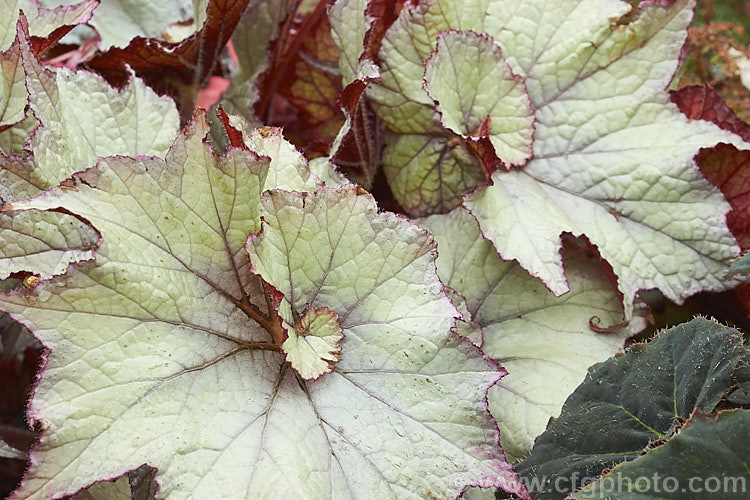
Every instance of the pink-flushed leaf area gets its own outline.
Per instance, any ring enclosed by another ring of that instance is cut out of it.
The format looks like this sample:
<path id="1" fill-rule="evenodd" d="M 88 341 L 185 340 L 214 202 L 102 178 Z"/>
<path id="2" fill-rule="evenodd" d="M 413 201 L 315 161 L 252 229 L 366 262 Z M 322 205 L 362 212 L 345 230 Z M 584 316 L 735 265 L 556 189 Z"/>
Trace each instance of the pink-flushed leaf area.
<path id="1" fill-rule="evenodd" d="M 427 232 L 393 214 L 379 213 L 373 198 L 354 185 L 326 189 L 310 172 L 297 180 L 281 174 L 297 152 L 271 128 L 246 137 L 235 130 L 231 134 L 245 144 L 218 155 L 206 141 L 209 128 L 204 112 L 198 112 L 164 156 L 107 157 L 41 194 L 5 207 L 18 213 L 63 208 L 94 228 L 100 236 L 92 260 L 76 263 L 64 273 L 0 295 L 0 309 L 29 329 L 45 348 L 43 365 L 27 415 L 45 431 L 31 452 L 31 466 L 12 498 L 56 498 L 147 464 L 155 468 L 160 497 L 229 498 L 266 497 L 441 498 L 458 496 L 464 486 L 501 487 L 523 498 L 529 498 L 500 450 L 497 426 L 487 410 L 487 390 L 506 372 L 467 340 L 452 333 L 456 311 L 437 276 L 435 242 Z M 307 167 L 300 156 L 299 171 Z"/>

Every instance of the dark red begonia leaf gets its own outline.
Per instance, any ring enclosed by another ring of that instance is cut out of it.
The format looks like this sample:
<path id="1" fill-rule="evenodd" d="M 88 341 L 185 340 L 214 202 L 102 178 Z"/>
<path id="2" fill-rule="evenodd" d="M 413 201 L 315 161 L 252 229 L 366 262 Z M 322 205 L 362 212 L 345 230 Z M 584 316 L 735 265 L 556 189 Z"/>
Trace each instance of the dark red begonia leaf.
<path id="1" fill-rule="evenodd" d="M 122 85 L 128 78 L 127 65 L 158 92 L 168 94 L 176 98 L 181 105 L 184 114 L 188 117 L 192 114 L 192 107 L 198 91 L 219 68 L 219 56 L 229 40 L 249 0 L 212 0 L 208 3 L 206 21 L 201 30 L 179 43 L 171 43 L 139 37 L 134 38 L 126 48 L 114 47 L 88 61 L 87 67 L 99 73 L 114 85 Z"/>

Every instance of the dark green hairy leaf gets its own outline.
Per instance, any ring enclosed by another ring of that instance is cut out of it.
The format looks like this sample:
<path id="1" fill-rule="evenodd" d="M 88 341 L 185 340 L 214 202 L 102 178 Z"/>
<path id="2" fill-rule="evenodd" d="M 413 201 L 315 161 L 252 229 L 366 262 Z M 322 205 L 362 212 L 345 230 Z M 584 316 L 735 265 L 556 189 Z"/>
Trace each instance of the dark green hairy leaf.
<path id="1" fill-rule="evenodd" d="M 567 400 L 560 415 L 538 439 L 530 456 L 517 467 L 518 472 L 526 481 L 581 477 L 596 477 L 605 469 L 638 456 L 645 446 L 667 439 L 696 409 L 710 413 L 732 384 L 731 377 L 733 368 L 744 354 L 741 335 L 736 331 L 704 318 L 696 319 L 664 331 L 648 344 L 636 344 L 626 354 L 615 357 L 592 368 L 585 380 Z M 536 490 L 537 498 L 559 498 L 560 493 L 549 488 L 545 491 Z"/>

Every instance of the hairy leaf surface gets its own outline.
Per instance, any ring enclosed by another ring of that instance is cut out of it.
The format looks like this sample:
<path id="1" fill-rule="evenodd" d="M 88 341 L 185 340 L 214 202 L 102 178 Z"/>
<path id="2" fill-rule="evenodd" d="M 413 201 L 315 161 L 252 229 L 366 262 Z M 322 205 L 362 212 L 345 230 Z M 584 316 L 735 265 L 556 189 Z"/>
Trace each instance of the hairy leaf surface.
<path id="1" fill-rule="evenodd" d="M 698 493 L 700 498 L 713 499 L 741 499 L 747 497 L 747 485 L 750 480 L 747 464 L 750 460 L 749 448 L 745 445 L 747 436 L 750 431 L 750 410 L 731 410 L 712 415 L 696 411 L 677 434 L 665 443 L 632 461 L 620 464 L 598 480 L 575 495 L 578 500 L 611 498 L 612 491 L 619 491 L 618 497 L 630 500 L 684 499 L 686 492 Z"/>
<path id="2" fill-rule="evenodd" d="M 745 353 L 739 332 L 703 318 L 698 318 L 662 332 L 651 343 L 634 345 L 626 354 L 612 358 L 592 368 L 585 380 L 566 401 L 561 414 L 538 439 L 530 456 L 516 468 L 529 482 L 535 477 L 548 480 L 547 487 L 555 483 L 555 477 L 597 477 L 604 469 L 634 458 L 650 443 L 665 440 L 697 409 L 710 413 L 732 385 L 732 371 Z M 560 493 L 549 488 L 533 498 L 558 499 Z"/>

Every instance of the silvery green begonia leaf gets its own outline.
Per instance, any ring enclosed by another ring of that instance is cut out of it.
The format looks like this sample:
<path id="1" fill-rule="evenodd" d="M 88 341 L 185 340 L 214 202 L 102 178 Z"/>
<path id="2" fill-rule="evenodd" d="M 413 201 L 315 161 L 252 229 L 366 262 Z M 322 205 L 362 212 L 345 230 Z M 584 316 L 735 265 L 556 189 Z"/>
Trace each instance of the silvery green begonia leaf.
<path id="1" fill-rule="evenodd" d="M 335 171 L 333 165 L 321 163 L 321 159 L 309 162 L 291 143 L 284 138 L 282 129 L 275 127 L 254 128 L 244 117 L 237 115 L 227 115 L 227 126 L 240 133 L 242 146 L 259 155 L 267 157 L 270 161 L 267 177 L 267 184 L 276 188 L 297 191 L 312 191 L 326 184 L 330 186 L 344 185 L 347 181 Z M 315 169 L 310 168 L 315 162 Z"/>
<path id="2" fill-rule="evenodd" d="M 424 63 L 436 48 L 439 31 L 449 30 L 470 30 L 483 34 L 481 27 L 487 7 L 488 0 L 431 0 L 422 2 L 416 7 L 406 6 L 384 37 L 379 55 L 381 70 L 381 85 L 373 86 L 367 91 L 382 118 L 394 133 L 415 133 L 440 132 L 442 128 L 433 101 L 423 89 Z"/>
<path id="3" fill-rule="evenodd" d="M 179 118 L 173 102 L 156 94 L 135 77 L 120 91 L 112 88 L 97 76 L 84 72 L 75 72 L 62 68 L 55 70 L 43 67 L 31 52 L 23 28 L 19 26 L 18 35 L 30 96 L 30 105 L 42 125 L 35 133 L 29 145 L 34 157 L 26 158 L 6 157 L 0 172 L 0 199 L 7 204 L 28 197 L 36 196 L 40 191 L 51 188 L 75 172 L 91 167 L 99 157 L 114 155 L 164 155 L 178 132 Z M 71 215 L 54 212 L 25 211 L 21 213 L 8 212 L 0 215 L 0 280 L 17 271 L 29 271 L 45 279 L 65 271 L 70 263 L 90 259 L 99 236 L 84 223 Z"/>
<path id="4" fill-rule="evenodd" d="M 358 195 L 355 186 L 304 193 L 270 191 L 266 176 L 270 160 L 237 147 L 218 157 L 204 141 L 209 127 L 201 112 L 175 141 L 165 160 L 154 157 L 110 157 L 42 195 L 17 204 L 18 210 L 63 208 L 88 220 L 102 236 L 95 258 L 27 291 L 0 294 L 0 308 L 30 329 L 49 351 L 27 413 L 46 430 L 31 454 L 31 467 L 13 498 L 48 498 L 72 493 L 96 481 L 116 477 L 145 463 L 155 467 L 160 496 L 206 498 L 286 497 L 419 498 L 457 496 L 449 477 L 475 470 L 477 486 L 501 486 L 528 499 L 497 445 L 497 430 L 486 408 L 485 392 L 504 372 L 472 345 L 449 332 L 454 312 L 434 271 L 435 245 L 426 233 L 394 215 L 378 213 L 372 197 Z M 278 338 L 285 303 L 304 318 L 302 302 L 335 319 L 343 330 L 340 360 L 316 380 L 304 380 L 287 362 Z M 261 232 L 248 243 L 254 266 L 273 276 L 275 291 L 252 274 L 245 246 L 248 235 Z"/>
<path id="5" fill-rule="evenodd" d="M 5 51 L 0 53 L 0 127 L 5 127 L 19 122 L 23 120 L 25 116 L 25 108 L 28 101 L 28 95 L 26 91 L 20 46 L 16 42 Z"/>
<path id="6" fill-rule="evenodd" d="M 311 172 L 323 181 L 324 184 L 329 187 L 339 187 L 350 183 L 340 172 L 338 172 L 328 157 L 317 157 L 308 161 L 308 166 Z"/>
<path id="7" fill-rule="evenodd" d="M 338 64 L 342 79 L 342 87 L 348 85 L 359 78 L 358 73 L 360 69 L 360 58 L 364 50 L 365 38 L 373 20 L 367 13 L 368 0 L 338 0 L 329 8 L 328 15 L 331 26 L 332 37 L 340 54 L 339 64 Z"/>
<path id="8" fill-rule="evenodd" d="M 557 298 L 537 279 L 530 276 L 516 261 L 501 261 L 490 242 L 482 237 L 476 222 L 466 210 L 459 208 L 448 214 L 419 219 L 418 223 L 432 232 L 438 243 L 438 273 L 442 280 L 465 300 L 472 320 L 482 327 L 483 336 L 482 351 L 501 363 L 510 373 L 488 392 L 489 407 L 500 428 L 503 447 L 509 458 L 521 459 L 530 452 L 536 437 L 544 431 L 550 418 L 558 415 L 566 398 L 583 380 L 590 366 L 607 358 L 622 349 L 625 339 L 645 327 L 644 311 L 641 307 L 629 324 L 623 326 L 623 312 L 618 295 L 594 258 L 586 255 L 584 249 L 566 246 L 564 254 L 571 291 Z M 615 325 L 611 332 L 604 333 L 593 331 L 591 324 L 600 329 Z"/>
<path id="9" fill-rule="evenodd" d="M 399 134 L 387 133 L 386 138 L 386 146 L 382 154 L 383 169 L 395 199 L 412 215 L 423 215 L 444 211 L 458 205 L 466 192 L 483 184 L 487 176 L 482 170 L 476 159 L 461 141 L 440 136 L 424 134 Z"/>
<path id="10" fill-rule="evenodd" d="M 113 46 L 120 47 L 126 47 L 132 39 L 138 36 L 148 38 L 154 38 L 174 42 L 182 40 L 168 40 L 164 37 L 168 27 L 174 23 L 189 21 L 194 18 L 193 1 L 189 0 L 163 0 L 156 2 L 152 2 L 140 0 L 105 0 L 98 5 L 93 14 L 90 24 L 95 27 L 101 38 L 100 46 L 101 50 L 106 50 Z M 202 22 L 192 24 L 192 31 L 201 26 Z"/>
<path id="11" fill-rule="evenodd" d="M 750 147 L 738 137 L 704 121 L 686 119 L 670 101 L 666 89 L 676 69 L 694 4 L 691 0 L 646 2 L 630 24 L 617 21 L 631 9 L 627 3 L 604 0 L 565 0 L 560 2 L 493 0 L 460 4 L 439 0 L 428 0 L 415 7 L 406 7 L 386 35 L 380 53 L 382 79 L 368 94 L 396 139 L 390 139 L 391 146 L 425 136 L 451 143 L 439 121 L 439 108 L 422 87 L 423 65 L 437 48 L 440 33 L 449 30 L 472 31 L 497 45 L 513 74 L 522 79 L 534 113 L 532 156 L 521 168 L 492 174 L 492 185 L 477 189 L 464 202 L 504 259 L 514 259 L 558 295 L 569 289 L 559 251 L 562 232 L 586 236 L 613 267 L 629 316 L 637 289 L 657 288 L 675 302 L 700 290 L 717 290 L 728 287 L 722 278 L 728 264 L 739 252 L 724 220 L 728 207 L 721 194 L 703 178 L 692 159 L 699 149 L 724 142 L 746 149 Z M 467 190 L 454 174 L 446 184 L 436 175 L 424 183 L 425 175 L 414 175 L 414 162 L 395 159 L 388 148 L 384 153 L 384 165 L 393 193 L 410 213 L 450 209 L 450 204 L 429 202 L 430 193 Z M 423 155 L 418 171 L 440 171 L 448 155 L 443 152 L 426 159 L 426 146 L 415 144 L 410 149 Z M 466 36 L 467 51 L 476 51 L 477 40 Z M 485 85 L 476 94 L 486 95 Z M 466 130 L 474 123 L 469 115 Z M 471 177 L 477 170 L 466 168 Z"/>
<path id="12" fill-rule="evenodd" d="M 92 166 L 99 157 L 114 155 L 150 155 L 163 156 L 177 134 L 179 127 L 179 116 L 173 101 L 166 97 L 160 97 L 134 75 L 123 89 L 118 90 L 111 87 L 99 76 L 84 71 L 74 72 L 64 68 L 51 69 L 41 65 L 31 53 L 26 40 L 21 42 L 31 109 L 43 126 L 33 135 L 30 145 L 37 168 L 37 174 L 46 178 L 50 187 L 76 172 Z"/>
<path id="13" fill-rule="evenodd" d="M 308 195 L 276 191 L 263 194 L 264 231 L 249 238 L 247 247 L 255 271 L 284 295 L 278 311 L 289 324 L 314 307 L 336 313 L 335 321 L 343 331 L 340 359 L 333 362 L 332 371 L 308 386 L 320 419 L 347 428 L 345 413 L 351 415 L 352 434 L 331 435 L 332 452 L 354 460 L 368 483 L 365 496 L 380 498 L 431 494 L 438 497 L 456 495 L 462 488 L 454 489 L 451 477 L 472 471 L 474 484 L 500 481 L 504 489 L 514 489 L 503 462 L 486 440 L 487 418 L 482 392 L 493 380 L 491 364 L 472 344 L 448 333 L 454 311 L 433 271 L 434 246 L 424 232 L 391 214 L 379 214 L 371 196 L 357 196 L 356 185 L 335 190 L 324 189 Z M 349 403 L 322 404 L 330 398 L 329 389 L 341 394 Z M 379 428 L 378 445 L 363 438 L 371 428 Z M 375 423 L 382 417 L 392 423 L 387 426 Z M 358 455 L 372 457 L 368 464 Z M 371 482 L 378 475 L 383 479 Z"/>
<path id="14" fill-rule="evenodd" d="M 91 12 L 97 4 L 94 0 L 88 0 L 72 5 L 48 9 L 41 7 L 36 0 L 9 0 L 0 4 L 0 129 L 19 122 L 24 119 L 28 97 L 24 80 L 21 52 L 17 39 L 17 26 L 20 10 L 25 13 L 24 23 L 28 23 L 28 30 L 32 36 L 44 37 L 64 25 L 73 25 L 85 22 L 90 18 Z"/>
<path id="15" fill-rule="evenodd" d="M 96 232 L 84 222 L 71 215 L 57 212 L 31 210 L 20 212 L 11 211 L 0 213 L 0 280 L 5 280 L 13 273 L 24 271 L 31 272 L 42 280 L 65 272 L 70 263 L 91 259 L 98 240 Z M 16 200 L 35 196 L 48 186 L 46 181 L 38 176 L 32 159 L 0 155 L 0 207 L 8 211 Z"/>
<path id="16" fill-rule="evenodd" d="M 33 159 L 30 157 L 22 157 L 13 155 L 9 156 L 0 154 L 0 208 L 17 200 L 35 196 L 41 193 L 45 188 L 49 187 L 45 179 L 41 178 L 36 174 Z"/>
<path id="17" fill-rule="evenodd" d="M 483 331 L 480 324 L 473 320 L 473 316 L 470 310 L 466 299 L 452 288 L 446 287 L 446 293 L 453 303 L 459 313 L 459 318 L 456 323 L 454 330 L 457 334 L 468 339 L 477 346 L 481 348 L 483 341 Z"/>
<path id="18" fill-rule="evenodd" d="M 727 287 L 721 277 L 738 248 L 724 221 L 728 206 L 721 194 L 702 177 L 692 158 L 701 149 L 723 141 L 747 148 L 740 138 L 707 122 L 687 120 L 670 101 L 665 91 L 678 64 L 680 52 L 692 14 L 693 2 L 682 0 L 672 3 L 645 3 L 639 16 L 630 25 L 612 26 L 609 19 L 622 14 L 627 5 L 607 2 L 563 2 L 553 5 L 532 1 L 514 5 L 492 4 L 486 29 L 495 36 L 513 70 L 524 78 L 536 115 L 533 158 L 519 171 L 494 173 L 493 184 L 470 195 L 466 203 L 503 258 L 514 258 L 558 295 L 568 289 L 559 252 L 561 232 L 586 236 L 613 267 L 628 313 L 637 289 L 658 288 L 673 301 L 681 302 L 686 296 L 705 289 L 717 290 Z M 541 26 L 553 19 L 557 30 L 532 30 L 529 23 Z M 521 33 L 537 33 L 533 41 Z"/>
<path id="19" fill-rule="evenodd" d="M 25 119 L 4 130 L 0 131 L 0 152 L 10 155 L 26 156 L 28 153 L 24 148 L 33 132 L 33 131 L 40 124 L 31 113 L 28 113 Z"/>
<path id="20" fill-rule="evenodd" d="M 343 337 L 342 329 L 338 321 L 338 314 L 325 307 L 314 307 L 306 309 L 301 318 L 294 318 L 294 324 L 283 322 L 289 337 L 282 343 L 282 348 L 287 355 L 286 359 L 303 379 L 315 379 L 326 373 L 330 373 L 334 367 L 333 363 L 338 362 L 341 349 L 339 342 Z"/>
<path id="21" fill-rule="evenodd" d="M 458 137 L 443 128 L 434 102 L 423 88 L 425 68 L 425 62 L 436 48 L 438 33 L 443 30 L 474 30 L 479 34 L 487 0 L 480 1 L 464 0 L 456 2 L 447 0 L 422 1 L 416 8 L 405 7 L 398 18 L 385 35 L 379 54 L 381 77 L 377 85 L 369 85 L 367 95 L 389 130 L 382 159 L 384 171 L 394 197 L 409 214 L 418 216 L 447 211 L 457 206 L 466 192 L 486 182 L 486 176 L 474 155 L 463 145 Z"/>
<path id="22" fill-rule="evenodd" d="M 0 214 L 0 280 L 7 279 L 13 272 L 28 271 L 43 279 L 64 273 L 67 269 L 70 263 L 91 259 L 98 239 L 96 233 L 85 223 L 70 215 L 54 212 L 44 212 L 31 210 L 24 212 L 12 212 Z"/>
<path id="23" fill-rule="evenodd" d="M 74 25 L 86 22 L 91 16 L 92 12 L 99 3 L 95 0 L 85 0 L 73 5 L 60 6 L 52 9 L 42 8 L 37 0 L 5 0 L 0 7 L 0 51 L 5 51 L 10 47 L 16 36 L 16 25 L 19 18 L 19 11 L 23 12 L 29 21 L 30 36 L 45 37 L 61 26 L 68 25 Z"/>
<path id="24" fill-rule="evenodd" d="M 249 127 L 245 126 L 243 136 L 246 146 L 252 151 L 262 156 L 266 156 L 270 159 L 268 175 L 268 183 L 274 187 L 299 191 L 311 191 L 321 186 L 322 182 L 316 175 L 312 174 L 307 165 L 307 159 L 298 151 L 283 136 L 282 130 L 278 128 L 267 127 L 249 130 Z M 232 124 L 243 120 L 239 117 L 232 117 Z"/>
<path id="25" fill-rule="evenodd" d="M 437 104 L 443 126 L 466 138 L 488 136 L 496 154 L 506 166 L 522 165 L 530 158 L 533 135 L 534 112 L 521 79 L 515 76 L 503 58 L 501 49 L 489 38 L 469 31 L 448 31 L 438 34 L 437 48 L 427 61 L 424 77 L 425 89 Z"/>

